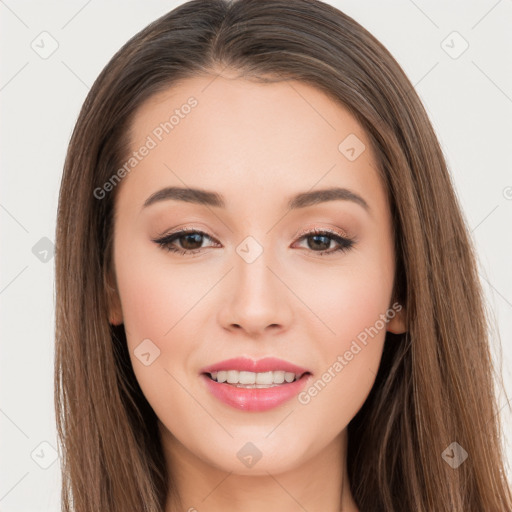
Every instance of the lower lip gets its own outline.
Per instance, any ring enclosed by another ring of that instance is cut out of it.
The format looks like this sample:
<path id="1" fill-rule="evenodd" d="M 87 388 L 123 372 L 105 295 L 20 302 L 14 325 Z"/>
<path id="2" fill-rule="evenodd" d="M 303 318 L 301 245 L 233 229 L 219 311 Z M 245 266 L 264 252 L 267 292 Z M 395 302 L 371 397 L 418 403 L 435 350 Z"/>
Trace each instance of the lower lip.
<path id="1" fill-rule="evenodd" d="M 210 392 L 218 399 L 228 405 L 237 409 L 245 411 L 265 411 L 277 407 L 297 395 L 304 387 L 311 374 L 308 373 L 303 375 L 300 379 L 293 382 L 267 388 L 242 388 L 224 383 L 220 383 L 203 374 L 201 376 L 204 380 Z"/>

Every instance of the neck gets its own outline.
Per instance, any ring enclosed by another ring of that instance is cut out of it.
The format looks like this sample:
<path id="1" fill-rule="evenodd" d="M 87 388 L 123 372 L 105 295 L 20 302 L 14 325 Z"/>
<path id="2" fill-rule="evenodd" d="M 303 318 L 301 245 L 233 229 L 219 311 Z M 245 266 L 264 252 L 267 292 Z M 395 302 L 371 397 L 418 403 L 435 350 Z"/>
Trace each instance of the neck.
<path id="1" fill-rule="evenodd" d="M 165 512 L 203 512 L 234 512 L 242 509 L 246 512 L 304 512 L 304 510 L 321 510 L 325 512 L 359 512 L 351 494 L 346 466 L 347 430 L 342 431 L 333 441 L 318 452 L 313 458 L 298 461 L 296 465 L 287 470 L 277 473 L 256 464 L 251 470 L 251 474 L 238 474 L 235 469 L 217 467 L 194 454 L 176 439 L 161 423 L 160 426 L 169 475 L 172 480 L 170 488 L 177 491 L 168 497 Z"/>

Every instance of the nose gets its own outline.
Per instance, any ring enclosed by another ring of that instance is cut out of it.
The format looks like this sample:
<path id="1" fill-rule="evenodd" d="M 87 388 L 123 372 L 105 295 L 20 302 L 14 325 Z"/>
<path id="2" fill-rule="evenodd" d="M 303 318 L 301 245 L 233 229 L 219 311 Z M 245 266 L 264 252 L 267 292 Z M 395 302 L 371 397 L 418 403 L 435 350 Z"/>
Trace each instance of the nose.
<path id="1" fill-rule="evenodd" d="M 290 302 L 293 296 L 286 284 L 286 279 L 280 266 L 274 257 L 271 261 L 270 250 L 264 250 L 255 261 L 249 262 L 236 254 L 234 260 L 234 267 L 224 292 L 227 298 L 220 309 L 218 319 L 221 325 L 228 330 L 242 330 L 249 335 L 253 336 L 286 330 L 292 321 L 293 315 L 292 306 Z"/>

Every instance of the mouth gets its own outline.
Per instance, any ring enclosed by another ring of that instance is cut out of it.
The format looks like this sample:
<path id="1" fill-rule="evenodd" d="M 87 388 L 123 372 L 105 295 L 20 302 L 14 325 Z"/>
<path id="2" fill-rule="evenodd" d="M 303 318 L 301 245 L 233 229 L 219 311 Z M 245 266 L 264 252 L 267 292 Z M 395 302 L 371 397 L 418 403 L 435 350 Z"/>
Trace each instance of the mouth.
<path id="1" fill-rule="evenodd" d="M 305 386 L 312 377 L 312 373 L 308 370 L 283 359 L 268 357 L 258 360 L 245 357 L 240 357 L 222 361 L 201 369 L 200 376 L 210 394 L 219 401 L 233 408 L 245 411 L 261 412 L 277 407 L 295 397 Z"/>
<path id="2" fill-rule="evenodd" d="M 282 371 L 254 372 L 231 370 L 204 372 L 200 376 L 207 390 L 219 403 L 244 412 L 264 412 L 278 407 L 293 399 L 305 388 L 312 377 L 311 372 L 297 373 Z"/>
<path id="3" fill-rule="evenodd" d="M 256 372 L 233 370 L 218 371 L 206 372 L 203 374 L 213 381 L 219 383 L 223 383 L 236 388 L 253 389 L 265 389 L 284 386 L 300 380 L 304 375 L 311 375 L 310 372 L 295 373 L 282 370 L 262 372 Z"/>

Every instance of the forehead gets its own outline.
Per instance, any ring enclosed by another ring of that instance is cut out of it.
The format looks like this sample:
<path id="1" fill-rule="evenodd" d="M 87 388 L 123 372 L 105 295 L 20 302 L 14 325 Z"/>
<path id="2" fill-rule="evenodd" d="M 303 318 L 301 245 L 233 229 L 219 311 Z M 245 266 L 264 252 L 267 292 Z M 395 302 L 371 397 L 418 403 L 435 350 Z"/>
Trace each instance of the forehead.
<path id="1" fill-rule="evenodd" d="M 238 78 L 210 75 L 185 79 L 151 97 L 138 108 L 132 123 L 132 142 L 135 146 L 151 133 L 158 139 L 172 134 L 172 138 L 179 138 L 179 132 L 188 133 L 187 125 L 194 124 L 193 130 L 197 135 L 225 133 L 234 137 L 243 130 L 252 130 L 254 136 L 278 135 L 278 143 L 284 139 L 303 140 L 317 133 L 336 132 L 340 129 L 352 133 L 358 132 L 364 138 L 365 134 L 355 119 L 341 103 L 334 100 L 312 85 L 294 80 L 267 83 Z M 157 129 L 166 123 L 171 123 L 170 131 Z M 283 133 L 284 127 L 289 130 Z"/>
<path id="2" fill-rule="evenodd" d="M 121 184 L 127 191 L 122 194 L 130 197 L 130 202 L 142 203 L 151 193 L 165 185 L 189 186 L 222 191 L 226 197 L 244 201 L 260 192 L 268 197 L 286 191 L 286 196 L 318 186 L 349 186 L 360 190 L 377 185 L 376 163 L 366 133 L 345 107 L 311 85 L 296 81 L 264 83 L 222 76 L 203 76 L 184 80 L 153 96 L 140 107 L 133 118 L 130 134 L 130 151 L 137 153 L 146 148 Z"/>

